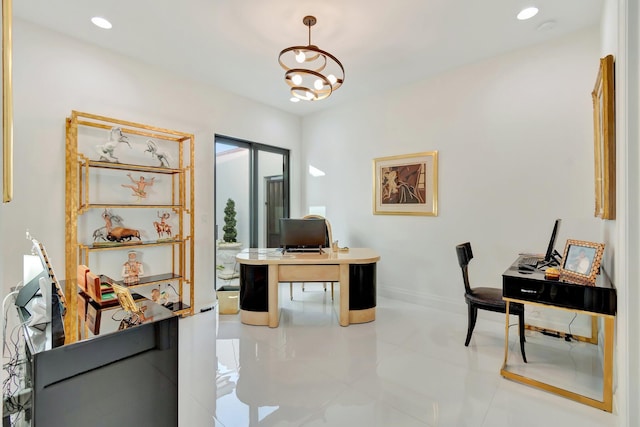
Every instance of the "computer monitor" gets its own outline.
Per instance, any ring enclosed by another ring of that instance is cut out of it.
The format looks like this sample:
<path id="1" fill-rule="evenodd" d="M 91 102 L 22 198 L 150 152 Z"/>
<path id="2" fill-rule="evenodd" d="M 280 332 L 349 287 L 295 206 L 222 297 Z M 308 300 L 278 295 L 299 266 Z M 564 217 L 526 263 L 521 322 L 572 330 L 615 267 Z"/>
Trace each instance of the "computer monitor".
<path id="1" fill-rule="evenodd" d="M 23 280 L 24 286 L 19 291 L 15 301 L 15 304 L 21 312 L 25 318 L 29 318 L 32 312 L 27 309 L 28 303 L 40 292 L 41 294 L 40 278 L 49 279 L 49 276 L 45 269 L 40 268 L 34 275 L 33 262 L 29 261 L 32 258 L 39 262 L 38 257 L 25 255 L 24 262 L 25 267 L 24 282 Z"/>
<path id="2" fill-rule="evenodd" d="M 326 223 L 324 219 L 302 219 L 280 218 L 281 246 L 284 251 L 296 249 L 301 250 L 310 250 L 321 251 L 321 248 L 326 246 L 327 234 Z"/>
<path id="3" fill-rule="evenodd" d="M 23 272 L 25 285 L 19 292 L 15 303 L 21 313 L 24 321 L 28 321 L 30 326 L 43 330 L 47 325 L 51 324 L 51 348 L 64 345 L 65 336 L 63 319 L 66 309 L 65 299 L 43 245 L 35 239 L 30 238 L 33 244 L 32 249 L 32 255 L 24 257 L 24 265 Z"/>
<path id="4" fill-rule="evenodd" d="M 559 265 L 560 262 L 559 259 L 556 259 L 556 256 L 561 257 L 559 253 L 555 249 L 555 245 L 561 222 L 561 219 L 556 219 L 554 225 L 545 256 L 544 261 L 545 265 Z"/>

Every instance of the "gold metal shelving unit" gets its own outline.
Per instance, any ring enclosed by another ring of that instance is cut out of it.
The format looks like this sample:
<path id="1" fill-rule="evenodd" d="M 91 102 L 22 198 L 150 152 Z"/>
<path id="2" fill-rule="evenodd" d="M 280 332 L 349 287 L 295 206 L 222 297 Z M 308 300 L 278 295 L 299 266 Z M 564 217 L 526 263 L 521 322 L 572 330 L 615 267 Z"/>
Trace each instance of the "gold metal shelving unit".
<path id="1" fill-rule="evenodd" d="M 144 251 L 149 248 L 166 247 L 171 253 L 172 264 L 166 267 L 167 271 L 143 277 L 134 287 L 152 286 L 167 281 L 177 283 L 179 300 L 174 309 L 175 314 L 184 316 L 193 314 L 194 298 L 194 170 L 194 138 L 192 134 L 106 117 L 77 111 L 73 111 L 66 124 L 66 189 L 65 294 L 67 298 L 67 314 L 65 318 L 65 328 L 68 342 L 76 341 L 79 336 L 77 266 L 83 263 L 91 269 L 92 257 L 108 251 Z M 79 234 L 78 220 L 93 210 L 104 210 L 108 209 L 159 209 L 174 212 L 177 229 L 169 239 L 148 240 L 136 242 L 123 242 L 85 243 L 89 236 Z M 118 174 L 137 172 L 170 177 L 171 194 L 169 203 L 156 203 L 147 200 L 131 203 L 120 201 L 91 201 L 91 191 L 102 184 L 100 179 L 89 182 L 102 171 Z M 139 141 L 152 140 L 167 145 L 177 158 L 176 164 L 166 167 L 161 160 L 159 166 L 153 166 L 153 155 L 131 161 L 105 161 L 90 150 L 83 137 L 90 141 L 102 132 L 105 136 L 115 128 L 119 128 L 123 136 L 135 138 Z M 188 290 L 188 301 L 183 300 Z M 94 274 L 102 274 L 99 270 Z"/>

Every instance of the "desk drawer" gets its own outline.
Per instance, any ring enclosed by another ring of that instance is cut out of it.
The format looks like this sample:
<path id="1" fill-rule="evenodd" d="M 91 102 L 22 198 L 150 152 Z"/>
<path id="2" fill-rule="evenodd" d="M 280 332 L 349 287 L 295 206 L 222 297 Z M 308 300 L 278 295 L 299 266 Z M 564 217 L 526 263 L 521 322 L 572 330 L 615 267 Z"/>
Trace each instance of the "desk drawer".
<path id="1" fill-rule="evenodd" d="M 615 315 L 617 302 L 615 290 L 611 289 L 560 282 L 522 279 L 518 280 L 504 280 L 503 285 L 503 296 L 510 298 L 562 307 L 596 313 Z"/>
<path id="2" fill-rule="evenodd" d="M 281 265 L 279 268 L 279 274 L 278 281 L 283 282 L 335 282 L 339 281 L 340 275 L 340 269 L 339 265 Z"/>

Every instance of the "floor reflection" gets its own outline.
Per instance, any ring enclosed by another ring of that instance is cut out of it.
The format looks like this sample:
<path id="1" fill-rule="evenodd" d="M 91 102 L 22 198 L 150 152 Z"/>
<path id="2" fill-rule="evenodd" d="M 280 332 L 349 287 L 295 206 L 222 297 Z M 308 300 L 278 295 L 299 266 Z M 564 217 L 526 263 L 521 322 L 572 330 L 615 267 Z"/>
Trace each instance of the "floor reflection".
<path id="1" fill-rule="evenodd" d="M 186 414 L 181 405 L 181 425 L 234 427 L 261 426 L 453 426 L 483 427 L 557 425 L 616 426 L 617 416 L 504 379 L 499 374 L 504 354 L 504 328 L 502 315 L 480 318 L 469 347 L 463 347 L 467 319 L 463 308 L 455 313 L 379 297 L 375 322 L 340 327 L 338 321 L 338 296 L 332 303 L 329 292 L 324 292 L 321 284 L 306 284 L 304 293 L 299 286 L 294 288 L 294 301 L 289 301 L 289 284 L 281 284 L 280 300 L 282 307 L 279 328 L 240 324 L 239 315 L 216 315 L 216 325 L 198 328 L 187 335 L 195 344 L 214 339 L 215 352 L 187 362 L 193 364 L 194 382 L 187 387 L 198 402 Z M 582 354 L 581 347 L 556 349 L 563 357 L 552 357 L 565 378 L 590 377 L 590 364 L 598 364 L 597 355 Z M 527 355 L 536 360 L 547 337 L 527 336 Z M 516 334 L 512 333 L 512 349 L 517 350 Z M 215 379 L 211 378 L 207 369 L 215 368 Z M 196 363 L 205 363 L 205 369 L 199 370 Z M 535 362 L 525 369 L 536 369 Z M 209 386 L 210 392 L 200 389 Z"/>

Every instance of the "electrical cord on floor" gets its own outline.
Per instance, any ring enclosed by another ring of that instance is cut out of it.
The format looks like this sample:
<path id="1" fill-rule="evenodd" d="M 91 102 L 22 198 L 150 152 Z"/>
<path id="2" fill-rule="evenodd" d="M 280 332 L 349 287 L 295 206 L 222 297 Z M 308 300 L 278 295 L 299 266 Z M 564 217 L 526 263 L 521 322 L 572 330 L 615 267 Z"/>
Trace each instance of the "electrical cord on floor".
<path id="1" fill-rule="evenodd" d="M 571 321 L 569 322 L 568 327 L 568 334 L 565 338 L 566 341 L 570 341 L 573 337 L 571 330 L 571 326 L 577 317 L 577 313 L 574 313 L 574 315 Z"/>

